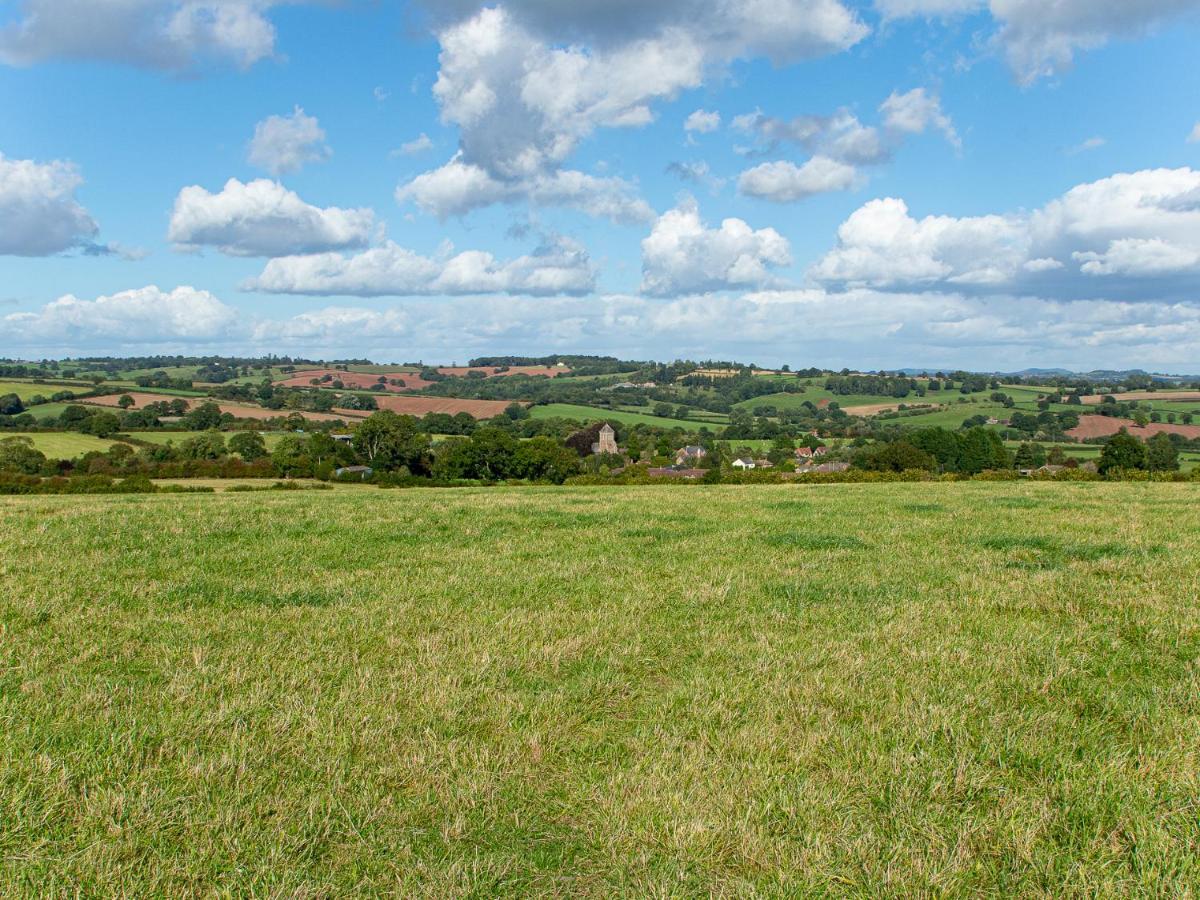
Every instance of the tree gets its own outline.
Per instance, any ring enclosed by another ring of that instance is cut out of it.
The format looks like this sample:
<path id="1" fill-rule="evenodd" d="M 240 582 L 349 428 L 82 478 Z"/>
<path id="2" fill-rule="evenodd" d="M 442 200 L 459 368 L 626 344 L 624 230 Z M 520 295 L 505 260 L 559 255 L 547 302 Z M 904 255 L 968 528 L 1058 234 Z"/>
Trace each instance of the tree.
<path id="1" fill-rule="evenodd" d="M 1020 470 L 1038 468 L 1046 464 L 1046 452 L 1040 444 L 1026 442 L 1021 444 L 1016 453 L 1014 463 L 1015 467 Z"/>
<path id="2" fill-rule="evenodd" d="M 522 404 L 517 402 L 513 402 L 506 407 L 503 414 L 509 419 L 515 421 L 522 420 L 530 418 L 530 411 Z"/>
<path id="3" fill-rule="evenodd" d="M 222 422 L 222 415 L 219 405 L 213 402 L 205 402 L 186 414 L 184 421 L 190 429 L 203 431 L 218 428 Z"/>
<path id="4" fill-rule="evenodd" d="M 0 415 L 17 415 L 24 412 L 25 408 L 19 396 L 14 393 L 10 393 L 0 396 Z"/>
<path id="5" fill-rule="evenodd" d="M 1047 456 L 1047 463 L 1051 465 L 1065 465 L 1067 460 L 1063 449 L 1059 447 L 1052 447 Z"/>
<path id="6" fill-rule="evenodd" d="M 515 468 L 520 476 L 533 481 L 546 481 L 557 484 L 563 483 L 567 478 L 580 472 L 580 459 L 574 451 L 560 444 L 550 437 L 538 436 L 520 444 L 515 452 Z"/>
<path id="7" fill-rule="evenodd" d="M 47 461 L 45 455 L 34 448 L 32 439 L 21 436 L 0 439 L 0 471 L 7 471 L 30 475 L 38 474 Z"/>
<path id="8" fill-rule="evenodd" d="M 1004 469 L 1011 467 L 1012 461 L 999 435 L 989 428 L 976 427 L 968 430 L 961 437 L 962 445 L 959 463 L 959 471 L 968 474 L 977 474 L 986 470 Z"/>
<path id="9" fill-rule="evenodd" d="M 263 458 L 267 456 L 265 441 L 259 433 L 252 431 L 239 431 L 231 436 L 228 443 L 228 452 L 239 455 L 245 462 L 252 462 Z"/>
<path id="10" fill-rule="evenodd" d="M 912 432 L 908 437 L 909 443 L 932 456 L 944 472 L 954 472 L 958 470 L 959 458 L 961 454 L 961 440 L 957 434 L 942 428 L 930 427 Z"/>
<path id="11" fill-rule="evenodd" d="M 354 434 L 354 448 L 367 464 L 379 471 L 395 471 L 405 466 L 412 474 L 427 473 L 430 467 L 430 437 L 419 430 L 419 424 L 414 417 L 401 415 L 389 410 L 382 410 L 374 413 L 358 426 Z"/>
<path id="12" fill-rule="evenodd" d="M 126 410 L 135 405 L 134 399 L 128 394 L 123 394 L 117 399 L 117 404 L 122 410 Z"/>
<path id="13" fill-rule="evenodd" d="M 107 412 L 99 412 L 86 419 L 79 428 L 81 432 L 105 439 L 120 430 L 120 421 L 115 414 Z"/>
<path id="14" fill-rule="evenodd" d="M 1147 465 L 1147 457 L 1146 446 L 1137 438 L 1129 434 L 1123 427 L 1117 434 L 1113 435 L 1103 447 L 1097 468 L 1102 475 L 1115 470 L 1144 470 Z"/>
<path id="15" fill-rule="evenodd" d="M 861 466 L 870 471 L 885 471 L 900 472 L 908 470 L 933 470 L 937 464 L 934 457 L 905 440 L 897 440 L 887 444 L 878 445 L 861 458 Z"/>
<path id="16" fill-rule="evenodd" d="M 1180 465 L 1178 450 L 1175 443 L 1166 432 L 1160 432 L 1152 437 L 1147 443 L 1147 468 L 1151 471 L 1165 472 L 1178 470 Z"/>
<path id="17" fill-rule="evenodd" d="M 193 460 L 217 460 L 226 455 L 226 447 L 224 437 L 219 431 L 211 430 L 183 441 L 180 445 L 179 452 L 184 459 Z"/>
<path id="18" fill-rule="evenodd" d="M 296 435 L 287 435 L 279 441 L 271 454 L 271 461 L 278 474 L 288 478 L 295 477 L 304 477 L 312 474 L 311 462 L 307 454 L 306 440 Z"/>

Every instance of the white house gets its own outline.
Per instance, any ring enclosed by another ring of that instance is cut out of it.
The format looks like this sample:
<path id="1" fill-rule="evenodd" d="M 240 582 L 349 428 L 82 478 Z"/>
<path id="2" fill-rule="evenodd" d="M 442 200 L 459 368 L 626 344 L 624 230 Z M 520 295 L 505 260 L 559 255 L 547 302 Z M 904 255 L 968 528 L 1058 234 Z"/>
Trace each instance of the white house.
<path id="1" fill-rule="evenodd" d="M 731 463 L 732 467 L 744 470 L 751 470 L 756 468 L 756 463 L 753 459 L 745 458 L 737 458 Z"/>

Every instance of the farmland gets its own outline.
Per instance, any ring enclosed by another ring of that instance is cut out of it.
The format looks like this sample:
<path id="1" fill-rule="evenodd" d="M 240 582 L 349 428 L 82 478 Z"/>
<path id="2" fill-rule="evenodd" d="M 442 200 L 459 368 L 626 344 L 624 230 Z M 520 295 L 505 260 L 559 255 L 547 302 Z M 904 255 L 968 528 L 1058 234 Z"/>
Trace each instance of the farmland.
<path id="1" fill-rule="evenodd" d="M 0 499 L 0 760 L 0 895 L 467 896 L 524 895 L 1185 896 L 1200 884 L 1197 758 L 1200 522 L 1193 484 L 955 484 L 384 491 L 364 486 L 326 492 L 143 496 L 10 498 Z"/>
<path id="2" fill-rule="evenodd" d="M 81 384 L 73 382 L 65 383 L 12 380 L 0 380 L 0 395 L 16 394 L 23 402 L 37 396 L 48 397 L 55 393 L 63 391 L 70 391 L 78 395 L 88 394 L 93 388 L 88 384 Z"/>

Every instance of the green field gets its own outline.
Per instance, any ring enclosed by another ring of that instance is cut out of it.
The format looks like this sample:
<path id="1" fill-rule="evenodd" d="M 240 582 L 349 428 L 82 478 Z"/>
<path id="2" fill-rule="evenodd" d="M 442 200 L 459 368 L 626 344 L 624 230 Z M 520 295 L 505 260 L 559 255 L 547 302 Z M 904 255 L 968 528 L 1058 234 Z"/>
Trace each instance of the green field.
<path id="1" fill-rule="evenodd" d="M 683 420 L 660 417 L 651 414 L 633 412 L 626 410 L 610 410 L 574 404 L 552 403 L 530 407 L 530 411 L 532 418 L 545 418 L 558 417 L 589 422 L 598 422 L 605 421 L 628 424 L 646 424 L 666 429 L 679 428 L 694 430 L 706 426 L 713 430 L 718 430 L 723 425 L 712 421 Z"/>
<path id="2" fill-rule="evenodd" d="M 1200 513 L 1195 484 L 959 484 L 518 489 L 0 498 L 0 896 L 475 896 L 1192 897 L 1199 887 L 1200 618 L 1197 609 Z"/>
<path id="3" fill-rule="evenodd" d="M 0 380 L 0 395 L 15 394 L 23 401 L 39 395 L 48 398 L 55 393 L 68 390 L 78 395 L 84 395 L 92 393 L 93 389 L 90 384 L 64 383 L 57 383 L 47 382 L 38 384 L 32 381 Z"/>
<path id="4" fill-rule="evenodd" d="M 23 437 L 31 439 L 35 448 L 51 459 L 71 459 L 90 451 L 106 451 L 117 441 L 71 432 L 27 433 L 0 431 L 0 440 L 10 437 Z"/>
<path id="5" fill-rule="evenodd" d="M 146 431 L 134 432 L 127 432 L 131 438 L 157 444 L 173 443 L 177 446 L 184 441 L 206 433 L 201 431 Z M 263 432 L 261 434 L 268 449 L 273 449 L 283 437 L 287 436 L 287 432 Z M 223 432 L 223 436 L 227 442 L 236 432 Z"/>

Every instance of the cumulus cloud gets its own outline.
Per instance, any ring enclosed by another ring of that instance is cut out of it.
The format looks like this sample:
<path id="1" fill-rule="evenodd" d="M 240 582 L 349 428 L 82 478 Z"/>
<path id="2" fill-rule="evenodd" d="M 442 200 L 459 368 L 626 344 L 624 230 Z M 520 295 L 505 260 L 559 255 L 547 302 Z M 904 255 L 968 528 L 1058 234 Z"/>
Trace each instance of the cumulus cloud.
<path id="1" fill-rule="evenodd" d="M 773 267 L 791 265 L 789 242 L 771 227 L 755 231 L 744 220 L 727 217 L 717 229 L 706 229 L 694 200 L 688 199 L 675 209 L 663 214 L 656 222 L 649 236 L 642 241 L 643 270 L 642 291 L 652 296 L 673 296 L 685 293 L 704 293 L 734 288 L 762 287 L 773 281 L 770 272 Z"/>
<path id="2" fill-rule="evenodd" d="M 566 174 L 576 182 L 582 175 L 562 169 L 581 141 L 599 128 L 643 126 L 653 119 L 653 104 L 700 85 L 710 67 L 742 56 L 766 55 L 780 62 L 835 52 L 854 45 L 867 30 L 838 0 L 780 0 L 722 4 L 715 10 L 698 0 L 671 0 L 657 4 L 620 4 L 621 10 L 589 1 L 567 4 L 520 2 L 480 9 L 480 3 L 439 4 L 438 12 L 453 19 L 439 30 L 440 68 L 434 91 L 445 122 L 460 128 L 460 153 L 441 170 L 426 173 L 400 189 L 400 197 L 412 197 L 426 209 L 430 187 L 471 177 L 483 190 L 457 194 L 456 213 L 518 197 L 542 204 L 552 198 L 560 205 L 579 205 L 577 194 L 543 190 L 546 183 Z M 594 215 L 594 203 L 580 206 Z M 632 190 L 622 182 L 622 194 Z"/>
<path id="3" fill-rule="evenodd" d="M 211 193 L 199 186 L 184 187 L 176 198 L 167 237 L 184 251 L 212 247 L 231 256 L 285 256 L 366 247 L 375 229 L 374 214 L 368 209 L 320 208 L 307 204 L 296 194 L 276 182 L 261 179 L 246 183 L 231 178 L 219 193 Z"/>
<path id="4" fill-rule="evenodd" d="M 91 346 L 118 347 L 132 344 L 211 340 L 233 336 L 238 318 L 237 312 L 206 291 L 184 286 L 165 292 L 154 285 L 87 300 L 67 294 L 35 312 L 13 313 L 0 318 L 0 337 L 20 345 L 47 342 L 57 346 Z"/>
<path id="5" fill-rule="evenodd" d="M 501 263 L 491 253 L 471 250 L 437 259 L 427 258 L 390 242 L 349 257 L 334 253 L 271 259 L 260 276 L 243 286 L 248 289 L 274 293 L 319 295 L 392 296 L 491 294 L 521 294 L 535 296 L 588 293 L 595 288 L 595 273 L 583 245 L 562 237 L 529 255 Z"/>
<path id="6" fill-rule="evenodd" d="M 330 158 L 332 152 L 325 142 L 326 135 L 316 118 L 305 114 L 298 104 L 290 116 L 270 116 L 257 124 L 248 151 L 248 161 L 253 165 L 266 171 L 275 176 L 299 171 L 306 163 L 323 161 Z"/>
<path id="7" fill-rule="evenodd" d="M 903 200 L 888 198 L 870 201 L 853 214 L 839 227 L 837 245 L 809 273 L 820 282 L 893 289 L 942 284 L 979 289 L 1038 288 L 1066 298 L 1093 295 L 1097 291 L 1156 299 L 1186 294 L 1200 269 L 1200 172 L 1185 168 L 1150 170 L 1118 175 L 1076 187 L 1036 211 L 972 217 L 930 216 L 914 219 Z"/>
<path id="8" fill-rule="evenodd" d="M 923 88 L 916 88 L 903 94 L 894 91 L 880 107 L 886 127 L 898 132 L 913 134 L 920 134 L 932 127 L 940 131 L 953 146 L 960 147 L 961 142 L 950 119 L 942 110 L 939 97 L 930 94 Z"/>
<path id="9" fill-rule="evenodd" d="M 398 152 L 402 155 L 417 155 L 433 149 L 434 143 L 423 131 L 418 137 L 401 145 Z"/>
<path id="10" fill-rule="evenodd" d="M 563 206 L 577 208 L 591 215 L 620 223 L 644 222 L 653 218 L 654 212 L 645 201 L 636 196 L 631 185 L 618 177 L 600 178 L 574 170 L 562 169 L 514 181 L 496 178 L 482 167 L 465 163 L 460 155 L 442 167 L 423 174 L 397 189 L 396 197 L 399 202 L 413 201 L 424 211 L 441 218 L 465 214 L 476 208 L 502 202 L 528 201 L 537 206 Z"/>
<path id="11" fill-rule="evenodd" d="M 684 123 L 684 129 L 689 132 L 710 133 L 720 128 L 721 117 L 719 112 L 699 109 L 689 115 Z"/>
<path id="12" fill-rule="evenodd" d="M 1101 47 L 1116 37 L 1137 37 L 1169 19 L 1200 9 L 1200 0 L 1058 0 L 1049 4 L 1043 0 L 876 0 L 876 6 L 888 19 L 915 16 L 940 17 L 974 13 L 987 9 L 998 26 L 993 41 L 1003 54 L 1020 82 L 1030 84 L 1042 77 L 1058 75 L 1069 68 L 1078 52 Z"/>
<path id="13" fill-rule="evenodd" d="M 904 94 L 894 93 L 881 104 L 882 128 L 865 125 L 849 110 L 844 108 L 829 116 L 806 115 L 785 119 L 765 115 L 760 111 L 735 117 L 733 127 L 754 136 L 761 152 L 774 153 L 785 144 L 798 146 L 813 155 L 803 165 L 782 161 L 761 164 L 742 173 L 738 184 L 742 193 L 784 202 L 802 199 L 816 193 L 849 189 L 865 181 L 857 167 L 880 164 L 889 161 L 906 136 L 921 133 L 932 127 L 939 129 L 956 149 L 961 145 L 950 118 L 942 111 L 939 99 L 919 87 Z"/>
<path id="14" fill-rule="evenodd" d="M 184 70 L 210 60 L 246 68 L 274 53 L 276 32 L 267 15 L 279 0 L 68 0 L 19 0 L 17 16 L 0 28 L 0 61 L 12 65 L 28 65 L 49 60 L 72 59 L 109 61 L 168 70 Z"/>
<path id="15" fill-rule="evenodd" d="M 75 192 L 84 182 L 77 168 L 71 163 L 59 161 L 40 163 L 30 160 L 7 159 L 0 153 L 0 255 L 45 256 L 76 248 L 93 249 L 98 226 L 87 211 L 76 199 Z"/>
<path id="16" fill-rule="evenodd" d="M 858 183 L 858 172 L 853 166 L 822 156 L 815 156 L 799 166 L 789 161 L 778 161 L 761 164 L 743 172 L 738 179 L 738 191 L 746 195 L 781 202 L 793 202 L 821 193 L 849 190 Z"/>

